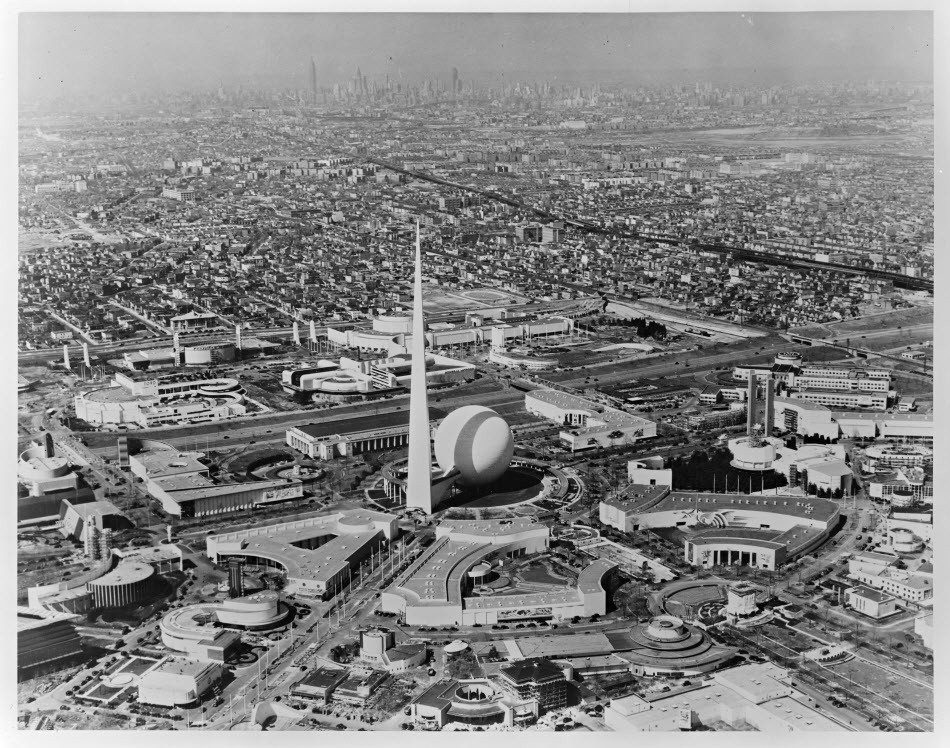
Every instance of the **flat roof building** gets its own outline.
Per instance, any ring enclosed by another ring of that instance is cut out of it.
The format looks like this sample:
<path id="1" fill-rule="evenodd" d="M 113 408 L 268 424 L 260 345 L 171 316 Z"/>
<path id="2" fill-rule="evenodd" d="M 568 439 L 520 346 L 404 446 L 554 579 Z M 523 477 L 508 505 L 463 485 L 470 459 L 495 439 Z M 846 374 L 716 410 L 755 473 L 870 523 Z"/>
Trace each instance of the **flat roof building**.
<path id="1" fill-rule="evenodd" d="M 566 427 L 560 434 L 561 441 L 572 451 L 580 451 L 599 446 L 606 447 L 635 443 L 640 440 L 656 436 L 656 424 L 649 420 L 578 396 L 552 389 L 538 389 L 525 394 L 525 407 L 527 411 Z"/>
<path id="2" fill-rule="evenodd" d="M 307 519 L 261 526 L 250 529 L 207 536 L 207 556 L 216 564 L 231 558 L 243 559 L 246 564 L 279 569 L 286 575 L 288 590 L 319 597 L 333 594 L 347 584 L 352 570 L 384 544 L 398 536 L 397 517 L 386 513 L 359 509 L 339 512 Z"/>

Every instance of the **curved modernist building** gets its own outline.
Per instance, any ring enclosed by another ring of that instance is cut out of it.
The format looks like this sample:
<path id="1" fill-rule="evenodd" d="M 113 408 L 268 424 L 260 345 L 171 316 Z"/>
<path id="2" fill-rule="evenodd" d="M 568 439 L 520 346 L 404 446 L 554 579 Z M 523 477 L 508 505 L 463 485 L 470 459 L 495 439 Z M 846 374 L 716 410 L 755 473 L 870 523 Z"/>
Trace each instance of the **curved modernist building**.
<path id="1" fill-rule="evenodd" d="M 538 700 L 531 698 L 523 699 L 516 694 L 495 684 L 487 679 L 460 680 L 444 679 L 433 684 L 411 704 L 412 717 L 424 728 L 439 729 L 451 721 L 475 725 L 499 723 L 509 726 L 532 723 L 539 714 Z"/>
<path id="2" fill-rule="evenodd" d="M 777 446 L 781 444 L 781 440 L 754 436 L 743 436 L 728 441 L 728 448 L 733 457 L 730 464 L 735 468 L 748 471 L 761 471 L 772 469 L 778 453 Z"/>
<path id="3" fill-rule="evenodd" d="M 548 547 L 550 529 L 530 518 L 477 521 L 445 521 L 436 528 L 436 541 L 399 576 L 381 595 L 381 610 L 402 615 L 408 625 L 459 625 L 492 624 L 507 620 L 556 619 L 606 613 L 606 592 L 603 585 L 604 577 L 617 565 L 597 560 L 580 572 L 576 586 L 552 591 L 486 596 L 466 596 L 475 583 L 470 571 L 483 568 L 485 562 L 540 552 Z"/>
<path id="4" fill-rule="evenodd" d="M 289 612 L 281 603 L 277 592 L 270 590 L 264 590 L 249 595 L 227 599 L 218 605 L 215 610 L 216 619 L 223 625 L 247 629 L 257 629 L 266 628 L 276 625 L 285 619 Z"/>
<path id="5" fill-rule="evenodd" d="M 516 368 L 531 371 L 542 371 L 555 368 L 559 364 L 556 356 L 537 355 L 529 352 L 515 349 L 497 348 L 491 348 L 488 357 L 490 362 L 510 368 Z"/>
<path id="6" fill-rule="evenodd" d="M 245 414 L 244 391 L 238 380 L 231 378 L 209 378 L 197 376 L 189 377 L 180 375 L 153 380 L 134 380 L 124 376 L 117 376 L 115 384 L 83 392 L 73 397 L 76 416 L 95 426 L 109 426 L 124 425 L 141 428 L 213 421 Z"/>
<path id="7" fill-rule="evenodd" d="M 20 454 L 17 467 L 19 481 L 27 487 L 31 496 L 39 496 L 60 491 L 73 490 L 77 489 L 79 485 L 79 477 L 72 469 L 68 460 L 64 457 L 47 453 L 53 451 L 47 449 L 46 445 L 41 444 L 31 446 Z"/>
<path id="8" fill-rule="evenodd" d="M 893 527 L 888 530 L 888 537 L 889 543 L 893 551 L 900 554 L 910 554 L 918 552 L 924 547 L 924 541 L 909 529 L 904 527 Z"/>
<path id="9" fill-rule="evenodd" d="M 635 485 L 628 488 L 627 495 L 600 502 L 600 521 L 625 532 L 648 528 L 675 527 L 687 529 L 692 533 L 685 543 L 685 559 L 692 564 L 707 567 L 721 564 L 748 565 L 773 570 L 785 562 L 809 552 L 822 543 L 837 524 L 840 514 L 838 504 L 832 501 L 809 497 L 673 492 L 668 487 Z"/>
<path id="10" fill-rule="evenodd" d="M 89 582 L 88 589 L 92 593 L 95 607 L 119 607 L 132 604 L 146 599 L 151 592 L 156 574 L 154 569 L 150 564 L 130 561 L 119 563 L 113 570 L 101 577 Z"/>
<path id="11" fill-rule="evenodd" d="M 387 541 L 398 536 L 397 517 L 385 513 L 366 510 L 349 510 L 329 515 L 209 536 L 206 541 L 207 554 L 213 562 L 220 563 L 229 558 L 239 558 L 249 565 L 279 569 L 285 573 L 288 587 L 301 594 L 324 596 L 333 594 L 347 583 L 352 570 Z"/>
<path id="12" fill-rule="evenodd" d="M 882 443 L 869 445 L 865 450 L 866 470 L 874 471 L 898 468 L 927 468 L 933 466 L 933 450 L 929 447 L 919 444 Z"/>
<path id="13" fill-rule="evenodd" d="M 701 629 L 688 625 L 676 616 L 661 615 L 632 629 L 628 634 L 634 647 L 624 654 L 624 658 L 632 662 L 636 673 L 650 675 L 677 673 L 685 675 L 704 673 L 718 668 L 736 654 L 735 649 L 715 645 Z"/>
<path id="14" fill-rule="evenodd" d="M 272 591 L 264 591 L 242 597 L 229 599 L 221 603 L 201 603 L 173 610 L 164 616 L 160 624 L 162 642 L 168 648 L 183 653 L 195 660 L 223 662 L 240 639 L 240 632 L 227 629 L 255 630 L 268 628 L 279 624 L 287 618 L 290 612 L 288 607 L 282 604 L 277 593 Z"/>

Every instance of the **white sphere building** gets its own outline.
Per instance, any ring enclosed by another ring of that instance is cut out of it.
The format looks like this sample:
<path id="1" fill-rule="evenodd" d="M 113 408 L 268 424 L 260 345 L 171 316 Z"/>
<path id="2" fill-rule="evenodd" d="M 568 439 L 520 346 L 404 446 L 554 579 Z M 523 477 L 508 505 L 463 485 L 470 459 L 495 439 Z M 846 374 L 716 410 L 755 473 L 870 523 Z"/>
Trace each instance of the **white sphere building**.
<path id="1" fill-rule="evenodd" d="M 514 448 L 514 440 L 508 423 L 494 411 L 486 407 L 473 405 L 459 408 L 451 412 L 440 424 L 435 437 L 435 453 L 439 465 L 446 474 L 457 470 L 463 483 L 474 486 L 488 485 L 499 479 L 509 467 Z"/>

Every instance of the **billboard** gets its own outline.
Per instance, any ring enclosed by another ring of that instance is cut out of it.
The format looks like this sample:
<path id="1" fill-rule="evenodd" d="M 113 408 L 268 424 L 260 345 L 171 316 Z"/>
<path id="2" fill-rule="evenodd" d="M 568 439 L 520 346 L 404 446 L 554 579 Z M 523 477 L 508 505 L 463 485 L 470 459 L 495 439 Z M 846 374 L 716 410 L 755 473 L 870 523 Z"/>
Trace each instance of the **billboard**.
<path id="1" fill-rule="evenodd" d="M 537 607 L 525 609 L 510 610 L 503 612 L 499 612 L 497 619 L 499 622 L 503 622 L 552 617 L 552 607 Z"/>

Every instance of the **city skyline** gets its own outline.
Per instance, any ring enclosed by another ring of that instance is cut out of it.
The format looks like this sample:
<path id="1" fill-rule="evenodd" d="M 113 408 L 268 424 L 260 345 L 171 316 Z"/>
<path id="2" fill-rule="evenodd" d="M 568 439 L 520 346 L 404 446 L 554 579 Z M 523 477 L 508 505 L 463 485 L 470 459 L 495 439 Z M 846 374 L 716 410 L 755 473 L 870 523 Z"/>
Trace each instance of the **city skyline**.
<path id="1" fill-rule="evenodd" d="M 759 732 L 767 734 L 935 733 L 941 714 L 934 697 L 937 522 L 941 487 L 938 309 L 942 297 L 934 141 L 942 93 L 933 86 L 930 13 L 839 14 L 391 15 L 89 14 L 21 17 L 17 166 L 16 353 L 16 659 L 18 740 L 32 731 L 124 730 L 464 732 L 488 742 L 501 733 Z"/>
<path id="2" fill-rule="evenodd" d="M 630 85 L 730 78 L 737 75 L 750 82 L 784 84 L 818 79 L 881 78 L 892 80 L 930 80 L 932 67 L 932 18 L 929 12 L 830 12 L 822 13 L 602 14 L 579 15 L 469 14 L 329 14 L 314 16 L 291 14 L 22 14 L 20 20 L 21 64 L 19 74 L 21 99 L 62 95 L 65 91 L 122 94 L 138 91 L 214 89 L 217 85 L 309 89 L 309 57 L 317 57 L 320 86 L 348 79 L 358 66 L 369 76 L 416 83 L 431 76 L 450 80 L 453 66 L 465 81 L 559 76 L 567 80 L 616 82 Z M 164 56 L 161 66 L 150 62 Z"/>

